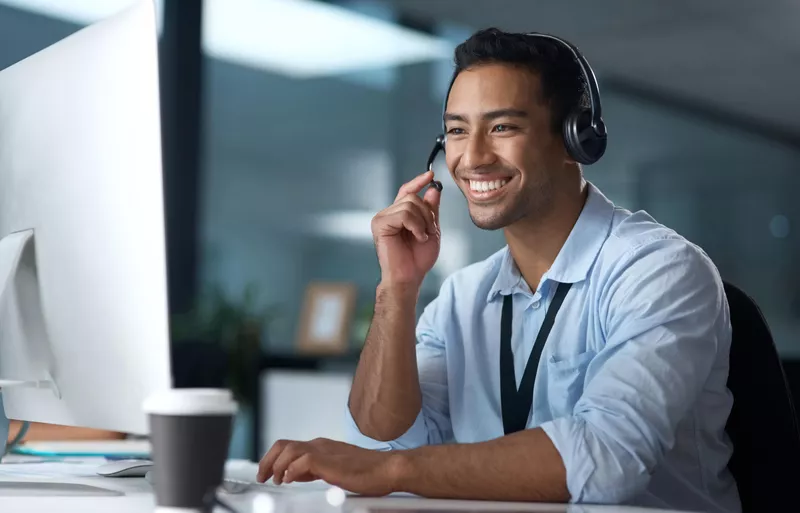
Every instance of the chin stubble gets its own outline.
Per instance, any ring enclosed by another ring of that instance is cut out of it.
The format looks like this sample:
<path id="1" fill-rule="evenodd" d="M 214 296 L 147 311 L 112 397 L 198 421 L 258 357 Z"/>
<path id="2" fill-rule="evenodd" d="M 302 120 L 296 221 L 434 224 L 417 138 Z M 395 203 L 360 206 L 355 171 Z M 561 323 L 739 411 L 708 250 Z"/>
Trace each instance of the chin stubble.
<path id="1" fill-rule="evenodd" d="M 547 180 L 528 189 L 520 191 L 512 198 L 507 201 L 510 205 L 496 216 L 485 218 L 477 217 L 470 212 L 470 216 L 474 225 L 482 230 L 492 231 L 504 228 L 526 218 L 540 218 L 545 216 L 552 208 L 553 194 L 551 181 Z"/>

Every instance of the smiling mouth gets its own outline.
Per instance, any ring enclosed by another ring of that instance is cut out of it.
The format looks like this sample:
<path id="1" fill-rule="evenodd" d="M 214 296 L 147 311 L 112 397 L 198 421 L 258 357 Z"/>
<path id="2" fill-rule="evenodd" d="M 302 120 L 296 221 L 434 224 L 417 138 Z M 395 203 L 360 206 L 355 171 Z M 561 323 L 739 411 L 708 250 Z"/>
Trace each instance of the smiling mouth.
<path id="1" fill-rule="evenodd" d="M 492 180 L 488 181 L 484 180 L 468 180 L 471 191 L 478 192 L 483 192 L 494 191 L 502 188 L 508 183 L 509 179 L 500 179 L 496 180 Z"/>
<path id="2" fill-rule="evenodd" d="M 470 179 L 463 179 L 467 186 L 467 195 L 470 200 L 477 203 L 481 203 L 493 200 L 502 196 L 505 194 L 507 186 L 514 178 L 501 178 L 480 180 Z"/>

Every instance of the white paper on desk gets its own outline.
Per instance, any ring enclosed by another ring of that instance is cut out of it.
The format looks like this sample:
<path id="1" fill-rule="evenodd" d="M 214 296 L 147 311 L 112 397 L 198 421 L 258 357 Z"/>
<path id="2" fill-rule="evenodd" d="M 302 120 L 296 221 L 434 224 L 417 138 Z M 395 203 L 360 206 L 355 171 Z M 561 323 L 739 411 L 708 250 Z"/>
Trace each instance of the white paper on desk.
<path id="1" fill-rule="evenodd" d="M 99 463 L 95 461 L 79 462 L 55 461 L 43 461 L 41 462 L 25 462 L 21 463 L 7 462 L 0 464 L 0 480 L 12 480 L 66 478 L 75 478 L 98 477 L 97 472 Z"/>

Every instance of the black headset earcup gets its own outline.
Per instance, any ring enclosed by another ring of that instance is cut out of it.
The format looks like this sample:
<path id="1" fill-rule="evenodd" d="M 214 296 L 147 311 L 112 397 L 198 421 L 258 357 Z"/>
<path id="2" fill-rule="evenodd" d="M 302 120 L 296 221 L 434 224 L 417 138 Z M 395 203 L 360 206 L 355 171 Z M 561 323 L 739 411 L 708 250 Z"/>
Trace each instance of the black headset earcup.
<path id="1" fill-rule="evenodd" d="M 598 161 L 605 152 L 607 144 L 607 137 L 605 133 L 605 126 L 602 127 L 603 135 L 597 135 L 591 125 L 591 110 L 582 108 L 574 110 L 566 117 L 563 127 L 563 135 L 566 148 L 571 157 L 577 162 L 588 166 Z"/>

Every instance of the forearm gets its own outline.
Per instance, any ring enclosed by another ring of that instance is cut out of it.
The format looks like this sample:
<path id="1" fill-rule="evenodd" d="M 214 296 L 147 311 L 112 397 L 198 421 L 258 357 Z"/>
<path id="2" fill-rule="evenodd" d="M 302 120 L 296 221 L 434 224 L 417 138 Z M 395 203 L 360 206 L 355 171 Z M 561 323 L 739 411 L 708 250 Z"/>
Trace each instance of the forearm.
<path id="1" fill-rule="evenodd" d="M 566 471 L 561 457 L 547 435 L 540 429 L 531 429 L 482 443 L 429 446 L 396 453 L 396 490 L 426 497 L 437 498 L 515 501 L 565 502 L 570 499 L 566 481 Z"/>
<path id="2" fill-rule="evenodd" d="M 124 439 L 126 434 L 110 431 L 67 426 L 31 423 L 30 427 L 23 441 L 54 440 L 89 440 L 112 439 Z M 13 440 L 17 435 L 22 427 L 22 423 L 18 421 L 12 420 L 10 424 L 8 441 Z"/>
<path id="3" fill-rule="evenodd" d="M 382 441 L 392 440 L 405 433 L 414 422 L 421 408 L 421 397 L 415 349 L 415 312 L 418 290 L 414 288 L 395 288 L 379 285 L 377 290 L 375 312 L 354 378 L 349 404 L 350 412 L 359 429 L 365 436 Z"/>

